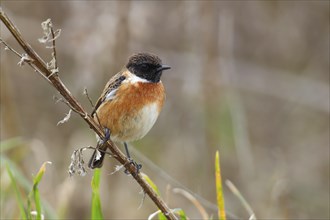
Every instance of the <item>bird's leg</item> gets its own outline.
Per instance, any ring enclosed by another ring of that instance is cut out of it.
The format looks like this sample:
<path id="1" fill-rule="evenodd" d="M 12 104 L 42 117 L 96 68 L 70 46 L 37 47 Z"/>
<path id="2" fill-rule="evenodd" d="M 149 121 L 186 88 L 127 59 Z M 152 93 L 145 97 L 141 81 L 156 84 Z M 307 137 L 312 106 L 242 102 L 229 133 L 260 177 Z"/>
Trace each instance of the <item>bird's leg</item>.
<path id="1" fill-rule="evenodd" d="M 124 143 L 126 154 L 129 160 L 130 159 L 131 159 L 130 155 L 127 144 L 125 141 Z"/>
<path id="2" fill-rule="evenodd" d="M 130 155 L 127 144 L 125 141 L 124 143 L 126 154 L 127 156 L 129 161 L 131 162 L 129 163 L 134 165 L 136 169 L 136 173 L 134 174 L 138 174 L 139 172 L 142 167 L 142 166 L 143 165 L 139 164 L 133 160 L 130 156 Z M 126 169 L 124 172 L 127 174 L 129 174 L 128 170 Z"/>
<path id="3" fill-rule="evenodd" d="M 105 137 L 102 141 L 101 144 L 102 145 L 110 139 L 110 129 L 109 129 L 105 127 L 104 129 L 104 133 Z"/>

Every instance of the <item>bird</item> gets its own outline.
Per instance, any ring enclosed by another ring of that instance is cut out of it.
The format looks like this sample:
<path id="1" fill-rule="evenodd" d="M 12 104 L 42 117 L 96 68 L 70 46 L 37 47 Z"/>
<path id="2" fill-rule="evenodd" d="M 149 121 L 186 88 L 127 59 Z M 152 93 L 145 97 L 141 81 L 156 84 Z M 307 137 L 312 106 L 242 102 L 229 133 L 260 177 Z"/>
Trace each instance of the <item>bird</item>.
<path id="1" fill-rule="evenodd" d="M 128 159 L 135 165 L 138 172 L 142 165 L 135 163 L 131 158 L 128 150 L 127 143 L 143 138 L 149 131 L 155 123 L 163 106 L 165 99 L 165 90 L 161 78 L 163 71 L 171 68 L 170 66 L 162 64 L 161 60 L 158 56 L 151 53 L 141 52 L 130 56 L 125 66 L 107 82 L 103 91 L 96 103 L 91 115 L 96 122 L 105 130 L 105 139 L 101 140 L 98 136 L 97 146 L 92 155 L 88 164 L 89 168 L 93 169 L 102 167 L 106 152 L 107 147 L 104 143 L 110 138 L 113 142 L 120 142 L 124 144 Z"/>

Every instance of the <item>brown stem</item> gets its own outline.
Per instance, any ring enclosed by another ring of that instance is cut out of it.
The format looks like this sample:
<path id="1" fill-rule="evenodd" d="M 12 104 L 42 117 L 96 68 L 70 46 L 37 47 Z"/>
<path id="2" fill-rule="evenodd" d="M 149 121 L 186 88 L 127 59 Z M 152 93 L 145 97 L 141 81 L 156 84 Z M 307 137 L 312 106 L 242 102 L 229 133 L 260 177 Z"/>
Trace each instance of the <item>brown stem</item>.
<path id="1" fill-rule="evenodd" d="M 102 138 L 104 138 L 104 134 L 101 128 L 95 122 L 92 118 L 83 108 L 61 81 L 57 74 L 52 74 L 52 72 L 47 68 L 46 64 L 27 42 L 25 41 L 19 31 L 16 27 L 0 7 L 0 18 L 1 20 L 24 50 L 32 60 L 31 63 L 34 68 L 45 77 L 48 78 L 51 83 L 60 93 L 68 102 L 75 111 L 79 113 L 79 114 L 96 134 Z M 166 218 L 170 220 L 176 219 L 176 217 L 171 211 L 167 205 L 156 193 L 140 174 L 136 174 L 136 168 L 110 139 L 107 143 L 108 147 L 114 156 L 114 158 L 126 168 L 138 183 L 143 189 L 146 194 L 151 198 L 158 208 L 162 211 Z"/>

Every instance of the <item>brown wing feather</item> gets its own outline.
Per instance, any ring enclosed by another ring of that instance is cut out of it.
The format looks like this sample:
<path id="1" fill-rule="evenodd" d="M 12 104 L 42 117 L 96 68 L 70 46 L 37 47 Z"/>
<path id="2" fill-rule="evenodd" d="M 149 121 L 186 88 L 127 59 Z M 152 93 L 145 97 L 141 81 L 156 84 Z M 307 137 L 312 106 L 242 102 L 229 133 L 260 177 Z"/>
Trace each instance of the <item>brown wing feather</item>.
<path id="1" fill-rule="evenodd" d="M 97 110 L 99 106 L 103 103 L 106 97 L 106 93 L 107 94 L 116 89 L 120 86 L 123 80 L 125 80 L 126 77 L 123 75 L 123 71 L 121 71 L 115 75 L 109 80 L 104 89 L 101 95 L 97 101 L 97 102 L 91 115 L 93 116 Z"/>

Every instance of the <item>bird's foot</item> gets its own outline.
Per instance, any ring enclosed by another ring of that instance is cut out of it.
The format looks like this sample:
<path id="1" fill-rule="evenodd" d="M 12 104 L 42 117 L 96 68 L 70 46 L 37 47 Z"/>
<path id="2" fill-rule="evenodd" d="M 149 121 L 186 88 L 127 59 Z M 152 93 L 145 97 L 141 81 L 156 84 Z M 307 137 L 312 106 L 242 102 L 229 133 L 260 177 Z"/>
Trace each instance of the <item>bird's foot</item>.
<path id="1" fill-rule="evenodd" d="M 127 158 L 129 159 L 129 163 L 133 165 L 134 166 L 136 171 L 132 174 L 135 176 L 139 173 L 142 168 L 142 164 L 139 164 L 132 159 L 131 158 Z M 127 170 L 127 169 L 123 172 L 128 175 L 131 173 Z"/>

